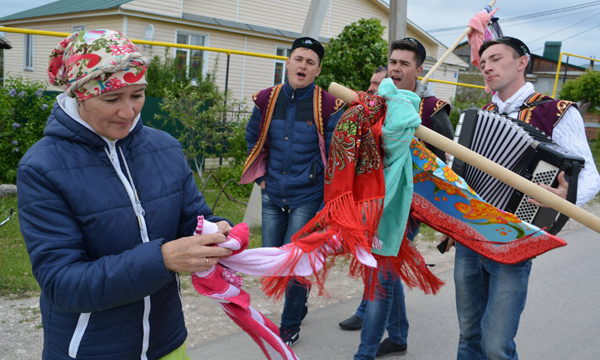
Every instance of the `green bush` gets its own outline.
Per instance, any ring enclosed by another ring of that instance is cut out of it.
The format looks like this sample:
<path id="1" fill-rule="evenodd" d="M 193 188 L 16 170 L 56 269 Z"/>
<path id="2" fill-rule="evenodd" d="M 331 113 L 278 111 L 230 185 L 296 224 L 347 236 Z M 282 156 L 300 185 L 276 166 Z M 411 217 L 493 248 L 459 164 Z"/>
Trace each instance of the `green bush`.
<path id="1" fill-rule="evenodd" d="M 184 66 L 180 67 L 180 65 L 176 60 L 168 55 L 168 47 L 165 51 L 165 55 L 164 59 L 157 55 L 152 58 L 149 66 L 146 72 L 146 80 L 148 85 L 145 93 L 147 97 L 163 97 L 166 93 L 177 94 L 182 90 L 191 85 L 192 85 L 192 80 L 188 75 L 187 68 Z"/>
<path id="2" fill-rule="evenodd" d="M 238 122 L 231 123 L 230 128 L 229 126 L 230 134 L 228 138 L 229 149 L 225 156 L 226 157 L 232 158 L 231 164 L 235 166 L 239 166 L 244 164 L 248 154 L 248 150 L 246 140 L 245 141 L 246 127 L 248 122 L 248 118 Z"/>
<path id="3" fill-rule="evenodd" d="M 484 98 L 474 101 L 464 102 L 456 101 L 456 99 L 452 99 L 451 103 L 452 107 L 449 117 L 453 127 L 455 130 L 460 117 L 461 112 L 470 108 L 475 108 L 479 109 L 489 103 L 488 99 Z"/>
<path id="4" fill-rule="evenodd" d="M 163 100 L 160 106 L 162 114 L 157 114 L 154 118 L 162 125 L 176 125 L 176 133 L 171 134 L 180 141 L 187 159 L 194 168 L 198 164 L 202 164 L 207 156 L 221 156 L 231 132 L 230 128 L 236 123 L 227 121 L 227 114 L 245 110 L 240 102 L 233 98 L 230 91 L 226 93 L 220 90 L 215 83 L 215 79 L 218 63 L 216 62 L 212 71 L 205 76 L 187 85 L 166 90 L 163 95 Z"/>
<path id="5" fill-rule="evenodd" d="M 590 112 L 595 113 L 600 112 L 600 85 L 600 72 L 594 71 L 586 71 L 585 73 L 576 79 L 565 83 L 562 87 L 559 94 L 559 99 L 568 100 L 576 102 L 581 101 L 586 102 L 590 102 Z"/>
<path id="6" fill-rule="evenodd" d="M 226 182 L 231 179 L 239 183 L 243 170 L 243 164 L 235 166 L 229 167 L 224 167 L 222 166 L 215 172 L 213 174 L 219 182 L 221 186 L 225 186 Z M 231 184 L 226 187 L 226 192 L 232 196 L 238 198 L 243 198 L 247 196 L 239 187 L 233 184 Z M 252 190 L 253 183 L 249 184 L 243 184 L 241 185 L 249 194 Z M 210 184 L 207 186 L 212 186 L 214 184 Z M 216 184 L 214 187 L 216 188 Z"/>
<path id="7" fill-rule="evenodd" d="M 332 81 L 359 91 L 366 91 L 370 84 L 370 78 L 377 67 L 387 64 L 388 43 L 383 38 L 385 28 L 379 19 L 372 18 L 370 19 L 362 19 L 345 27 L 337 37 L 332 38 L 327 46 L 325 55 L 321 64 L 322 68 L 321 74 L 316 78 L 315 83 L 327 90 Z"/>
<path id="8" fill-rule="evenodd" d="M 52 108 L 55 98 L 44 94 L 46 87 L 45 83 L 36 82 L 23 78 L 10 78 L 4 81 L 4 87 L 0 89 L 0 183 L 14 183 L 16 179 L 16 172 L 18 163 L 27 150 L 36 142 L 43 137 L 43 130 Z"/>

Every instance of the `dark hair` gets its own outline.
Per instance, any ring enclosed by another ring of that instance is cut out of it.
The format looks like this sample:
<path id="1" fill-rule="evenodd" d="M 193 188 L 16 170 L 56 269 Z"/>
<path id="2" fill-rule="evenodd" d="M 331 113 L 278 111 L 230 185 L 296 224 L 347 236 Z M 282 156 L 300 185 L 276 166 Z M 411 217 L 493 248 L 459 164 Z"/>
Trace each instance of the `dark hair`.
<path id="1" fill-rule="evenodd" d="M 414 58 L 418 69 L 425 61 L 426 53 L 424 46 L 417 40 L 412 38 L 403 38 L 405 39 L 397 40 L 393 41 L 390 46 L 389 56 L 391 56 L 392 52 L 396 50 L 405 50 L 410 51 L 414 53 Z"/>
<path id="2" fill-rule="evenodd" d="M 495 40 L 487 41 L 483 43 L 479 50 L 479 56 L 481 56 L 485 50 L 494 45 L 501 44 L 505 45 L 509 47 L 514 50 L 514 59 L 518 58 L 522 56 L 530 56 L 531 53 L 528 47 L 521 40 L 511 37 L 502 37 Z"/>
<path id="3" fill-rule="evenodd" d="M 478 53 L 480 57 L 486 50 L 492 46 L 497 45 L 504 45 L 510 48 L 513 55 L 513 59 L 518 59 L 524 56 L 528 57 L 528 63 L 525 69 L 524 74 L 525 80 L 527 72 L 531 65 L 530 51 L 526 44 L 520 40 L 515 38 L 509 37 L 503 37 L 496 40 L 492 40 L 484 42 L 480 48 Z"/>
<path id="4" fill-rule="evenodd" d="M 490 47 L 496 45 L 505 45 L 510 48 L 513 55 L 513 59 L 517 59 L 523 56 L 519 54 L 515 49 L 508 45 L 502 42 L 495 40 L 492 41 L 488 41 L 484 42 L 479 51 L 479 55 L 481 58 L 481 56 L 485 50 L 486 50 Z"/>
<path id="5" fill-rule="evenodd" d="M 374 71 L 374 75 L 375 74 L 382 72 L 385 72 L 385 76 L 387 79 L 387 66 L 381 66 L 377 67 Z"/>

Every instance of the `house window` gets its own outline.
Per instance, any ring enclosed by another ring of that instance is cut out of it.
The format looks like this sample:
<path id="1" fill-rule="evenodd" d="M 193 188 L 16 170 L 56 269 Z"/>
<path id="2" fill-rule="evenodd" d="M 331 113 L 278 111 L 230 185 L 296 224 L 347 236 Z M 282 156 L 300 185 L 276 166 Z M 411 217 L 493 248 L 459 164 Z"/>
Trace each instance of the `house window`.
<path id="1" fill-rule="evenodd" d="M 81 31 L 86 31 L 86 25 L 73 25 L 72 27 L 72 31 L 73 33 Z"/>
<path id="2" fill-rule="evenodd" d="M 273 85 L 278 85 L 284 83 L 288 75 L 288 72 L 286 66 L 286 61 L 277 59 L 276 61 L 275 59 L 274 80 Z M 289 57 L 291 51 L 291 47 L 277 47 L 276 54 L 278 56 L 282 56 Z"/>
<path id="3" fill-rule="evenodd" d="M 205 51 L 194 49 L 176 49 L 175 57 L 179 69 L 187 69 L 187 74 L 193 81 L 197 81 L 202 78 L 205 73 L 205 68 L 206 58 Z M 177 32 L 176 43 L 183 44 L 201 46 L 205 46 L 207 36 L 203 35 Z"/>
<path id="4" fill-rule="evenodd" d="M 429 73 L 430 69 L 426 69 L 424 68 L 419 76 L 420 77 L 424 77 Z M 435 83 L 432 82 L 428 82 L 427 85 L 428 89 L 433 90 Z M 431 78 L 432 79 L 434 78 L 435 74 L 433 74 Z"/>
<path id="5" fill-rule="evenodd" d="M 24 34 L 24 70 L 29 71 L 33 71 L 33 35 L 29 34 Z"/>

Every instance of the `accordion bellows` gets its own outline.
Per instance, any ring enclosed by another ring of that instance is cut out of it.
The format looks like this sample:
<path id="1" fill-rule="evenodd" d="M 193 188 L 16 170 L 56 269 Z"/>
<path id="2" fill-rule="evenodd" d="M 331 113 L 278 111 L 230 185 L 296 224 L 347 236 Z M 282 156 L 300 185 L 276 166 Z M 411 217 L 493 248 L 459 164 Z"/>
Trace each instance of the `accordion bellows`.
<path id="1" fill-rule="evenodd" d="M 568 200 L 575 203 L 577 196 L 577 178 L 584 163 L 584 159 L 569 152 L 555 143 L 551 138 L 532 125 L 491 112 L 473 109 L 463 111 L 456 129 L 455 141 L 494 162 L 535 183 L 542 183 L 555 188 L 558 184 L 557 176 L 561 171 L 565 171 L 566 179 L 570 181 Z M 557 218 L 557 211 L 547 208 L 540 208 L 527 202 L 529 197 L 476 168 L 457 159 L 451 161 L 451 167 L 460 176 L 487 202 L 496 207 L 516 215 L 520 220 L 528 222 L 541 228 L 547 228 L 549 233 L 556 234 L 568 219 L 564 216 Z"/>

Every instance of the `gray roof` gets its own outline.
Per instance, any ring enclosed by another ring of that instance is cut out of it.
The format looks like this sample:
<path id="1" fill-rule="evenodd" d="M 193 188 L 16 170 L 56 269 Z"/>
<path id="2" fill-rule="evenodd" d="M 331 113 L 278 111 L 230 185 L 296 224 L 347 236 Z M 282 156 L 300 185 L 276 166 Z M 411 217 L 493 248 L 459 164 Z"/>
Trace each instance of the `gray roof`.
<path id="1" fill-rule="evenodd" d="M 92 1 L 70 0 L 60 0 L 31 9 L 23 11 L 0 18 L 0 22 L 4 21 L 45 16 L 62 14 L 79 12 L 99 10 L 114 8 L 134 0 L 96 0 Z"/>

